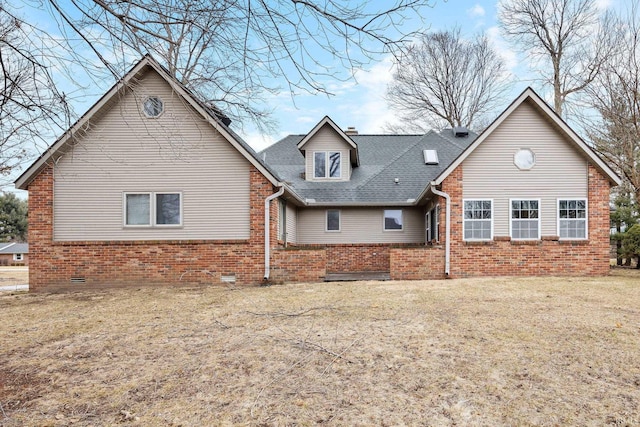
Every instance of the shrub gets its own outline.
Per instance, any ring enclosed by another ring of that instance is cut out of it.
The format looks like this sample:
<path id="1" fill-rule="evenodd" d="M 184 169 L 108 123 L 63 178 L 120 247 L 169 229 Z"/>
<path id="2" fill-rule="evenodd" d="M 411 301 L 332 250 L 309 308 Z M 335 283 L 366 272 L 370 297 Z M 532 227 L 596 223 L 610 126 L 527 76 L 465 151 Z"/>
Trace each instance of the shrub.
<path id="1" fill-rule="evenodd" d="M 623 254 L 627 257 L 636 257 L 636 268 L 640 268 L 640 224 L 636 224 L 629 229 L 624 235 L 622 241 L 622 250 Z"/>

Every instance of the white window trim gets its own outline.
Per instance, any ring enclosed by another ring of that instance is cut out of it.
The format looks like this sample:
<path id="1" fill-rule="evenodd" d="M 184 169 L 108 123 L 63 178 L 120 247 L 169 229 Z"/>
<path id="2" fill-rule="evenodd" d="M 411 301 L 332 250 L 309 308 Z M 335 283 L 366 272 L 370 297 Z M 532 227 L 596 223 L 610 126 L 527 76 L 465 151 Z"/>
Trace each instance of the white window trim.
<path id="1" fill-rule="evenodd" d="M 160 117 L 164 114 L 165 110 L 165 101 L 160 96 L 156 95 L 148 95 L 143 99 L 142 104 L 142 111 L 145 117 L 149 119 L 156 119 Z M 149 115 L 146 110 L 145 105 L 148 100 L 153 98 L 155 98 L 159 99 L 162 105 L 162 108 L 159 114 L 154 116 L 153 115 Z"/>
<path id="2" fill-rule="evenodd" d="M 130 192 L 124 192 L 122 200 L 122 222 L 124 228 L 178 228 L 183 227 L 183 194 L 179 191 L 165 191 L 149 192 L 142 191 L 138 192 L 132 191 Z M 178 194 L 180 202 L 180 224 L 156 224 L 156 194 Z M 150 216 L 149 220 L 149 224 L 127 224 L 126 210 L 127 206 L 127 195 L 145 195 L 149 195 L 150 208 L 149 211 Z"/>
<path id="3" fill-rule="evenodd" d="M 462 199 L 462 210 L 463 234 L 462 232 L 463 241 L 492 241 L 494 237 L 494 199 L 488 199 L 472 198 Z M 485 219 L 465 219 L 464 214 L 465 210 L 464 207 L 466 202 L 477 202 L 490 202 L 491 204 L 490 232 L 490 237 L 487 239 L 482 239 L 474 238 L 468 239 L 464 238 L 466 229 L 464 224 L 468 221 L 485 221 Z"/>
<path id="4" fill-rule="evenodd" d="M 340 209 L 327 209 L 325 212 L 325 232 L 332 233 L 337 233 L 341 232 L 342 218 L 342 213 Z M 336 230 L 329 230 L 328 227 L 328 216 L 330 211 L 337 211 L 338 213 L 338 229 Z"/>
<path id="5" fill-rule="evenodd" d="M 432 213 L 434 210 L 432 209 L 425 214 L 425 243 L 429 243 L 434 239 L 432 238 L 431 221 Z"/>
<path id="6" fill-rule="evenodd" d="M 432 231 L 433 238 L 436 242 L 440 242 L 439 234 L 440 218 L 440 206 L 438 202 L 435 207 L 433 211 L 434 211 L 435 219 L 435 227 Z M 492 215 L 493 217 L 493 212 Z"/>
<path id="7" fill-rule="evenodd" d="M 16 261 L 23 261 L 24 259 L 24 254 L 20 253 L 17 253 L 13 254 L 13 260 Z"/>
<path id="8" fill-rule="evenodd" d="M 183 199 L 182 192 L 176 191 L 159 191 L 153 193 L 153 203 L 152 210 L 153 210 L 152 214 L 153 226 L 159 228 L 177 228 L 183 226 Z M 157 217 L 156 216 L 156 196 L 159 194 L 176 194 L 179 196 L 180 208 L 180 213 L 179 211 L 180 218 L 180 222 L 177 224 L 156 224 Z"/>
<path id="9" fill-rule="evenodd" d="M 382 221 L 383 231 L 384 232 L 403 232 L 404 230 L 404 211 L 403 209 L 383 209 Z M 399 229 L 387 229 L 386 226 L 385 215 L 385 211 L 397 211 L 399 210 L 401 213 L 401 228 Z"/>
<path id="10" fill-rule="evenodd" d="M 149 192 L 141 191 L 139 192 L 133 191 L 129 192 L 124 192 L 122 199 L 122 219 L 123 227 L 128 228 L 151 228 L 153 223 L 153 201 L 154 203 L 153 193 Z M 127 195 L 148 195 L 149 197 L 150 208 L 149 213 L 149 220 L 148 224 L 127 224 Z"/>
<path id="11" fill-rule="evenodd" d="M 542 213 L 542 208 L 541 199 L 537 198 L 530 198 L 523 197 L 519 198 L 515 198 L 509 199 L 509 235 L 512 240 L 519 241 L 540 241 L 542 237 L 541 223 Z M 513 236 L 512 223 L 513 225 L 512 210 L 512 201 L 538 201 L 538 216 L 537 220 L 538 228 L 538 238 L 514 238 Z"/>
<path id="12" fill-rule="evenodd" d="M 312 152 L 313 164 L 313 176 L 314 180 L 341 180 L 343 177 L 343 159 L 344 157 L 342 151 L 338 150 L 317 150 Z M 339 176 L 335 177 L 330 177 L 330 154 L 337 153 L 340 157 L 340 172 Z M 315 172 L 316 170 L 316 153 L 325 153 L 325 176 L 321 177 L 316 176 Z"/>
<path id="13" fill-rule="evenodd" d="M 560 240 L 579 240 L 581 241 L 588 240 L 589 236 L 589 206 L 587 197 L 580 198 L 570 197 L 565 198 L 558 198 L 556 205 L 556 225 L 557 235 Z M 560 201 L 585 201 L 585 238 L 562 238 L 560 235 L 560 220 L 559 209 L 560 211 L 559 205 Z"/>

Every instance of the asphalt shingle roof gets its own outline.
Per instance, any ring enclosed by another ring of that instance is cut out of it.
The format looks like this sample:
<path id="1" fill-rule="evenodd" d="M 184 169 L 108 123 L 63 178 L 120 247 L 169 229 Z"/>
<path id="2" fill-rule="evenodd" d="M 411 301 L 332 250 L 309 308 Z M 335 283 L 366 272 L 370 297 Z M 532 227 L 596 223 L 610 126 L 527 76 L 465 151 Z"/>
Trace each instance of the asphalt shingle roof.
<path id="1" fill-rule="evenodd" d="M 314 199 L 316 203 L 337 204 L 387 204 L 406 203 L 410 199 L 416 199 L 429 183 L 445 170 L 478 136 L 470 132 L 468 137 L 455 137 L 450 128 L 439 132 L 432 131 L 423 135 L 355 135 L 351 136 L 358 146 L 360 158 L 360 167 L 354 167 L 350 181 L 330 182 L 320 182 L 306 181 L 303 175 L 305 171 L 305 159 L 296 146 L 306 135 L 290 135 L 259 153 L 258 157 L 262 160 L 303 199 Z M 438 152 L 439 165 L 425 165 L 423 154 L 424 149 L 433 149 Z M 397 185 L 394 181 L 395 177 L 400 181 Z"/>

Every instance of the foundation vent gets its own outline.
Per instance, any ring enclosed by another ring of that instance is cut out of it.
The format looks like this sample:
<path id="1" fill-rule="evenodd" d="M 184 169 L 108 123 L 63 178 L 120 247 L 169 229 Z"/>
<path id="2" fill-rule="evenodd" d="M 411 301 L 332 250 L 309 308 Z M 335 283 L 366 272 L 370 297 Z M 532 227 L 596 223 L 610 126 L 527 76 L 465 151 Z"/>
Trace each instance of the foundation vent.
<path id="1" fill-rule="evenodd" d="M 236 281 L 236 276 L 234 275 L 221 275 L 221 281 L 224 283 L 229 283 L 234 284 Z"/>
<path id="2" fill-rule="evenodd" d="M 86 278 L 84 277 L 71 277 L 70 280 L 71 283 L 77 284 L 86 283 Z"/>

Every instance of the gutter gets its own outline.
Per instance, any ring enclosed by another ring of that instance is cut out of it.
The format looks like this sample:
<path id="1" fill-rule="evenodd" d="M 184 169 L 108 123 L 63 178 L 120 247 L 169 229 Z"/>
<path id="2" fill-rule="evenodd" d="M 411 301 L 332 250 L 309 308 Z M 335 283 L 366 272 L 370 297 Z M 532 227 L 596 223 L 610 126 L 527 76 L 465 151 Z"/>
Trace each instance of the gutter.
<path id="1" fill-rule="evenodd" d="M 435 186 L 436 186 L 435 181 L 430 183 L 431 190 L 434 194 L 445 198 L 446 202 L 446 224 L 445 239 L 446 237 L 445 246 L 445 276 L 448 277 L 450 276 L 450 227 L 451 209 L 451 205 L 450 196 L 446 193 L 436 189 Z"/>
<path id="2" fill-rule="evenodd" d="M 265 237 L 265 259 L 264 263 L 265 267 L 264 279 L 265 281 L 269 280 L 270 272 L 270 202 L 274 199 L 278 198 L 284 194 L 285 189 L 282 183 L 277 183 L 276 186 L 280 188 L 276 193 L 272 194 L 265 199 L 265 229 L 264 233 Z"/>

